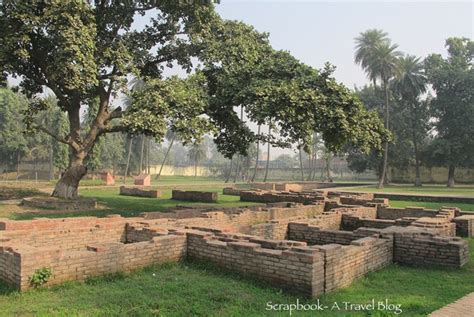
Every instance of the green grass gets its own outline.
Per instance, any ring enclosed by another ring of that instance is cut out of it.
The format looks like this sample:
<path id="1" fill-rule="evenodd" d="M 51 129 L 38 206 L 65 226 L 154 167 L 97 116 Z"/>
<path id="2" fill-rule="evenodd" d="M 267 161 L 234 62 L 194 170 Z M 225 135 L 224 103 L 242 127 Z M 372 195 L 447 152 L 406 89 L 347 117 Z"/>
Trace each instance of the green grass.
<path id="1" fill-rule="evenodd" d="M 155 175 L 151 175 L 151 182 L 153 186 L 183 185 L 211 184 L 225 184 L 224 179 L 220 178 L 197 176 L 199 177 L 189 176 L 161 176 L 159 180 L 155 179 Z M 104 186 L 105 182 L 98 177 L 94 180 L 90 179 L 85 179 L 81 180 L 80 185 L 85 186 Z M 123 185 L 123 176 L 116 176 L 115 181 L 115 185 Z M 134 177 L 129 176 L 131 177 L 127 177 L 125 184 L 128 185 L 133 185 Z M 56 184 L 57 180 L 50 181 L 51 186 Z M 229 187 L 232 183 L 228 183 Z"/>
<path id="2" fill-rule="evenodd" d="M 343 188 L 349 190 L 365 192 L 371 192 L 396 193 L 417 194 L 436 195 L 459 196 L 474 197 L 474 185 L 459 185 L 455 187 L 449 188 L 444 185 L 425 185 L 421 187 L 416 187 L 412 185 L 390 185 L 386 186 L 382 189 L 377 189 L 374 184 L 369 186 L 359 187 Z"/>
<path id="3" fill-rule="evenodd" d="M 390 200 L 390 206 L 395 207 L 405 208 L 406 207 L 413 206 L 424 207 L 430 209 L 438 209 L 444 206 L 453 207 L 457 207 L 466 212 L 474 212 L 474 204 L 461 203 L 445 202 L 435 202 L 413 201 L 406 201 Z"/>
<path id="4" fill-rule="evenodd" d="M 214 191 L 219 192 L 219 198 L 217 203 L 209 203 L 191 202 L 171 200 L 171 189 L 161 189 L 162 197 L 157 199 L 151 198 L 146 198 L 127 196 L 119 196 L 119 188 L 111 188 L 107 189 L 101 188 L 90 189 L 86 188 L 81 190 L 80 194 L 85 197 L 96 198 L 99 203 L 106 206 L 108 208 L 89 211 L 73 212 L 68 212 L 52 215 L 46 213 L 42 215 L 37 213 L 33 214 L 21 213 L 14 214 L 10 217 L 17 220 L 24 220 L 42 216 L 53 218 L 72 217 L 91 216 L 104 217 L 110 214 L 119 214 L 125 217 L 129 217 L 138 216 L 141 212 L 162 211 L 170 207 L 174 207 L 178 204 L 191 205 L 222 206 L 244 206 L 253 205 L 256 203 L 241 202 L 239 196 L 222 195 L 222 187 L 210 188 L 204 187 L 198 189 L 202 191 Z"/>
<path id="5" fill-rule="evenodd" d="M 290 304 L 295 303 L 297 299 L 304 304 L 317 302 L 316 300 L 285 293 L 264 283 L 242 277 L 204 262 L 187 262 L 149 267 L 128 275 L 120 274 L 92 279 L 85 283 L 73 282 L 47 289 L 32 290 L 22 293 L 13 291 L 0 283 L 0 316 L 177 316 L 289 316 L 288 312 L 277 313 L 266 311 L 266 303 Z M 347 288 L 321 296 L 322 303 L 331 307 L 335 301 L 342 308 L 340 312 L 328 309 L 320 313 L 309 313 L 293 312 L 292 316 L 310 315 L 333 316 L 394 316 L 394 314 L 380 311 L 359 312 L 351 311 L 350 313 L 342 311 L 343 302 L 360 303 L 368 303 L 373 299 L 401 305 L 403 312 L 400 316 L 423 316 L 474 291 L 474 239 L 470 239 L 471 260 L 463 269 L 416 268 L 393 265 L 380 271 L 372 273 L 357 281 Z"/>

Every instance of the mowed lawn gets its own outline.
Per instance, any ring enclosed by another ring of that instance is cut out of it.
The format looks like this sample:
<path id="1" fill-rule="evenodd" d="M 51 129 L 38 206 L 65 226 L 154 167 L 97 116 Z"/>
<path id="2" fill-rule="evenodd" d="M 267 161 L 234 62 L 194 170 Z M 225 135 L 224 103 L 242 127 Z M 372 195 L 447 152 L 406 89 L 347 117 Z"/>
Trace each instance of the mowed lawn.
<path id="1" fill-rule="evenodd" d="M 374 185 L 368 185 L 370 186 L 352 187 L 348 187 L 343 189 L 345 190 L 358 191 L 363 192 L 386 193 L 399 193 L 427 195 L 452 196 L 457 196 L 474 197 L 474 185 L 456 185 L 455 187 L 449 188 L 444 185 L 424 185 L 421 187 L 416 187 L 412 185 L 386 185 L 383 189 L 379 189 Z"/>
<path id="2" fill-rule="evenodd" d="M 193 188 L 189 190 L 213 191 L 219 193 L 217 203 L 206 203 L 171 200 L 171 193 L 172 189 L 161 189 L 161 197 L 157 199 L 155 198 L 145 198 L 119 195 L 119 188 L 84 188 L 80 190 L 80 196 L 95 198 L 101 206 L 101 209 L 95 210 L 75 212 L 67 212 L 51 215 L 46 210 L 44 214 L 38 213 L 33 214 L 25 213 L 10 214 L 10 218 L 18 220 L 30 219 L 41 216 L 53 218 L 91 216 L 104 217 L 110 214 L 118 214 L 127 217 L 138 216 L 141 212 L 164 211 L 168 208 L 176 206 L 177 204 L 184 205 L 217 206 L 246 206 L 255 205 L 255 203 L 247 202 L 240 202 L 239 196 L 222 195 L 222 187 L 209 187 L 203 186 L 199 189 Z M 9 207 L 3 206 L 3 210 Z"/>
<path id="3" fill-rule="evenodd" d="M 290 295 L 267 284 L 220 269 L 209 263 L 199 262 L 184 262 L 146 268 L 127 275 L 121 274 L 92 279 L 84 283 L 72 282 L 48 289 L 31 290 L 23 293 L 16 292 L 0 283 L 0 316 L 290 316 L 288 311 L 275 312 L 267 310 L 267 303 L 278 304 L 294 304 L 298 299 L 301 304 L 314 304 L 317 300 L 295 295 Z M 417 268 L 392 265 L 380 271 L 372 273 L 360 279 L 349 287 L 320 297 L 322 303 L 330 308 L 322 312 L 293 312 L 292 316 L 310 315 L 325 316 L 395 316 L 393 312 L 381 311 L 344 311 L 345 302 L 361 304 L 388 300 L 390 304 L 400 305 L 403 312 L 400 316 L 423 316 L 474 291 L 474 239 L 470 239 L 471 260 L 463 269 Z M 341 310 L 330 310 L 336 301 Z"/>

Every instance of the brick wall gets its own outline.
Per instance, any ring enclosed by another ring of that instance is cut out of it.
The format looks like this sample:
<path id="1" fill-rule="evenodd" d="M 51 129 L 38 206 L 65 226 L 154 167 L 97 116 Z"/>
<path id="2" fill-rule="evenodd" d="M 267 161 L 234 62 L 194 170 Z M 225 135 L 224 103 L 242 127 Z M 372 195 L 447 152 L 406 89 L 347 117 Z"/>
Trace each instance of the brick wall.
<path id="1" fill-rule="evenodd" d="M 310 245 L 336 244 L 348 245 L 354 240 L 358 238 L 352 232 L 348 231 L 326 230 L 322 230 L 318 227 L 306 223 L 290 222 L 288 225 L 288 240 L 304 241 Z"/>
<path id="2" fill-rule="evenodd" d="M 324 292 L 324 264 L 322 254 L 316 250 L 307 247 L 293 248 L 282 250 L 263 248 L 261 244 L 248 241 L 221 241 L 210 233 L 196 232 L 188 232 L 188 244 L 187 253 L 190 258 L 210 261 L 220 266 L 270 283 L 281 288 L 310 296 L 316 297 Z"/>
<path id="3" fill-rule="evenodd" d="M 218 193 L 216 192 L 210 192 L 194 191 L 172 190 L 172 199 L 175 200 L 189 201 L 204 202 L 217 202 L 218 198 Z"/>
<path id="4" fill-rule="evenodd" d="M 393 242 L 389 239 L 380 239 L 368 237 L 352 241 L 350 245 L 342 246 L 338 244 L 331 244 L 318 247 L 324 253 L 325 269 L 325 292 L 330 292 L 349 285 L 355 280 L 370 272 L 378 270 L 392 263 Z"/>
<path id="5" fill-rule="evenodd" d="M 442 237 L 427 233 L 423 234 L 395 233 L 394 240 L 394 261 L 407 265 L 414 266 L 429 266 L 434 265 L 438 266 L 459 268 L 466 264 L 469 258 L 469 252 L 468 243 L 460 238 L 452 237 Z"/>
<path id="6" fill-rule="evenodd" d="M 82 218 L 46 219 L 27 221 L 0 221 L 0 226 L 6 229 L 0 232 L 0 240 L 11 240 L 7 244 L 14 244 L 16 243 L 28 245 L 32 247 L 48 247 L 53 245 L 57 248 L 64 250 L 78 250 L 85 249 L 88 244 L 93 243 L 118 242 L 124 242 L 126 238 L 125 225 L 125 219 L 120 217 L 114 218 L 103 218 L 86 217 Z"/>
<path id="7" fill-rule="evenodd" d="M 456 229 L 457 235 L 464 237 L 474 237 L 474 215 L 464 215 L 453 219 L 456 225 Z"/>
<path id="8" fill-rule="evenodd" d="M 160 190 L 156 189 L 145 190 L 140 188 L 134 187 L 129 187 L 121 186 L 120 189 L 120 195 L 131 196 L 143 197 L 152 198 L 158 198 L 162 195 L 161 194 Z"/>
<path id="9" fill-rule="evenodd" d="M 318 194 L 301 193 L 287 192 L 277 192 L 255 191 L 240 191 L 240 201 L 258 202 L 262 203 L 285 202 L 293 202 L 298 203 L 307 204 L 318 201 L 324 201 L 325 197 Z"/>
<path id="10" fill-rule="evenodd" d="M 434 217 L 438 214 L 438 210 L 426 209 L 422 207 L 409 207 L 405 208 L 387 207 L 380 206 L 377 210 L 377 218 L 382 219 L 387 219 L 394 220 L 405 217 Z"/>

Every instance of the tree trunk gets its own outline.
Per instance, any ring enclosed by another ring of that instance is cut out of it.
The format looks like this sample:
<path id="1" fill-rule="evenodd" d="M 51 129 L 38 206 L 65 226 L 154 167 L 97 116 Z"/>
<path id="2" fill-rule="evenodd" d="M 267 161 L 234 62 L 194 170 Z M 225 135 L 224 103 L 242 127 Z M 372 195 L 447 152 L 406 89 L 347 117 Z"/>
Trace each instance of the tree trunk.
<path id="1" fill-rule="evenodd" d="M 414 186 L 419 187 L 421 187 L 422 186 L 420 170 L 420 163 L 418 147 L 416 136 L 415 132 L 413 132 L 413 140 L 415 155 L 415 182 Z"/>
<path id="2" fill-rule="evenodd" d="M 448 176 L 448 180 L 447 187 L 454 187 L 455 183 L 454 175 L 455 171 L 455 166 L 453 165 L 449 165 Z"/>
<path id="3" fill-rule="evenodd" d="M 53 145 L 51 142 L 49 150 L 49 181 L 51 181 L 54 177 L 54 154 Z"/>
<path id="4" fill-rule="evenodd" d="M 139 170 L 139 174 L 142 174 L 143 168 L 144 149 L 145 141 L 145 137 L 146 136 L 142 135 L 141 142 L 141 148 L 140 159 Z"/>
<path id="5" fill-rule="evenodd" d="M 238 175 L 240 171 L 240 166 L 242 159 L 239 155 L 236 167 L 235 175 L 234 176 L 233 183 L 236 183 Z"/>
<path id="6" fill-rule="evenodd" d="M 330 173 L 330 166 L 331 160 L 330 156 L 327 156 L 326 159 L 326 174 L 328 182 L 331 182 L 332 181 Z"/>
<path id="7" fill-rule="evenodd" d="M 299 155 L 300 167 L 301 177 L 301 181 L 304 181 L 304 173 L 303 169 L 302 154 L 301 145 L 299 148 Z"/>
<path id="8" fill-rule="evenodd" d="M 85 176 L 87 172 L 87 168 L 83 163 L 84 159 L 84 155 L 76 155 L 72 158 L 68 168 L 62 175 L 60 179 L 56 185 L 54 190 L 52 194 L 53 197 L 64 198 L 70 199 L 77 198 L 78 194 L 78 188 L 80 180 Z"/>
<path id="9" fill-rule="evenodd" d="M 20 152 L 21 151 L 17 150 L 17 165 L 16 178 L 17 182 L 19 180 L 20 168 L 21 157 Z"/>
<path id="10" fill-rule="evenodd" d="M 256 161 L 254 171 L 251 180 L 251 182 L 254 182 L 256 175 L 258 167 L 259 153 L 259 147 L 260 143 L 258 139 L 257 138 L 256 153 Z M 260 136 L 261 129 L 261 125 L 259 123 L 258 128 L 258 130 L 257 135 Z"/>
<path id="11" fill-rule="evenodd" d="M 198 162 L 199 161 L 195 160 L 194 171 L 194 178 L 198 177 L 197 176 L 197 168 Z"/>
<path id="12" fill-rule="evenodd" d="M 269 167 L 270 157 L 270 146 L 271 148 L 270 142 L 268 142 L 267 147 L 267 157 L 265 173 L 263 182 L 266 182 L 267 180 Z M 271 125 L 269 125 L 269 129 L 268 132 L 270 138 L 271 132 Z"/>
<path id="13" fill-rule="evenodd" d="M 131 156 L 131 152 L 132 148 L 133 138 L 130 138 L 128 152 L 127 161 L 124 175 L 123 182 L 125 185 L 127 175 L 128 173 L 130 161 Z"/>
<path id="14" fill-rule="evenodd" d="M 157 174 L 156 179 L 159 179 L 161 175 L 162 171 L 163 168 L 166 162 L 168 156 L 173 145 L 175 139 L 174 135 L 165 154 L 165 156 L 160 167 L 159 173 Z"/>
<path id="15" fill-rule="evenodd" d="M 233 167 L 233 158 L 232 156 L 231 160 L 228 174 L 227 175 L 225 181 L 225 183 L 228 183 L 230 179 Z"/>
<path id="16" fill-rule="evenodd" d="M 385 142 L 384 147 L 383 164 L 382 169 L 377 187 L 378 188 L 380 189 L 384 187 L 386 173 L 387 169 L 388 159 L 388 150 L 389 146 L 388 142 Z M 385 128 L 389 130 L 389 111 L 388 90 L 388 80 L 384 79 L 385 104 Z"/>

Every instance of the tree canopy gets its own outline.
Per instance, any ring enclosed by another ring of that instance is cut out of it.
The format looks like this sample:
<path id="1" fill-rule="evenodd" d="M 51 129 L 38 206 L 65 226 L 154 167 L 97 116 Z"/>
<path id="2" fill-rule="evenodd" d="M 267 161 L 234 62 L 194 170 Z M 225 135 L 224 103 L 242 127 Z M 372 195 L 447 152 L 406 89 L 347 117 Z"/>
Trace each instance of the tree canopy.
<path id="1" fill-rule="evenodd" d="M 329 149 L 335 151 L 349 141 L 365 151 L 379 147 L 387 138 L 387 133 L 375 112 L 367 111 L 356 96 L 333 78 L 331 65 L 319 71 L 300 63 L 287 52 L 275 51 L 269 44 L 267 34 L 256 32 L 252 27 L 240 22 L 224 21 L 216 14 L 210 1 L 138 1 L 120 2 L 108 1 L 34 2 L 28 3 L 6 0 L 0 6 L 0 73 L 19 77 L 21 90 L 32 100 L 26 112 L 28 127 L 42 131 L 69 146 L 71 154 L 68 169 L 56 186 L 53 196 L 76 197 L 79 180 L 87 173 L 86 162 L 101 135 L 114 132 L 151 135 L 160 141 L 170 128 L 185 143 L 201 139 L 205 133 L 212 133 L 220 151 L 230 158 L 235 153 L 244 154 L 257 137 L 235 112 L 234 107 L 244 107 L 248 120 L 258 123 L 271 122 L 280 132 L 281 138 L 266 136 L 267 140 L 276 144 L 300 143 L 306 150 L 313 131 L 321 133 Z M 58 101 L 57 106 L 68 115 L 69 133 L 59 134 L 39 122 L 38 115 L 47 108 L 39 93 L 52 90 Z M 115 102 L 121 94 L 131 95 L 131 104 L 123 109 Z M 141 89 L 129 91 L 131 78 L 140 78 L 145 83 Z M 149 20 L 141 30 L 133 26 L 134 20 L 146 14 Z M 186 77 L 168 76 L 169 69 L 181 68 L 190 74 Z M 81 111 L 91 108 L 87 127 L 82 124 Z"/>

